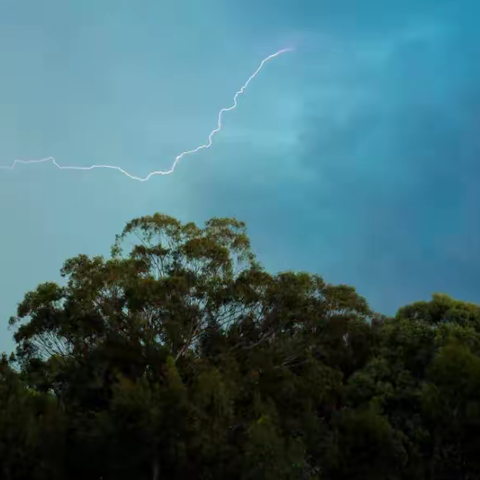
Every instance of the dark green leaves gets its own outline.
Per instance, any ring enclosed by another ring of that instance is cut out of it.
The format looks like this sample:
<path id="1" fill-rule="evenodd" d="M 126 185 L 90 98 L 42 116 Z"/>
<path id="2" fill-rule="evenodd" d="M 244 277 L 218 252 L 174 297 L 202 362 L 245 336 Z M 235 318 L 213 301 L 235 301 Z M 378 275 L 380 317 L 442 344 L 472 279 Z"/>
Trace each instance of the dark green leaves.
<path id="1" fill-rule="evenodd" d="M 116 238 L 110 259 L 80 255 L 66 261 L 62 270 L 65 286 L 47 282 L 26 294 L 10 324 L 15 329 L 16 355 L 0 360 L 0 477 L 8 480 L 81 479 L 289 479 L 331 479 L 428 480 L 479 478 L 480 399 L 480 307 L 436 294 L 430 302 L 418 302 L 400 309 L 395 319 L 375 314 L 351 286 L 327 284 L 320 276 L 302 272 L 284 272 L 273 275 L 264 270 L 253 255 L 244 224 L 236 219 L 214 218 L 201 227 L 159 214 L 132 220 Z"/>

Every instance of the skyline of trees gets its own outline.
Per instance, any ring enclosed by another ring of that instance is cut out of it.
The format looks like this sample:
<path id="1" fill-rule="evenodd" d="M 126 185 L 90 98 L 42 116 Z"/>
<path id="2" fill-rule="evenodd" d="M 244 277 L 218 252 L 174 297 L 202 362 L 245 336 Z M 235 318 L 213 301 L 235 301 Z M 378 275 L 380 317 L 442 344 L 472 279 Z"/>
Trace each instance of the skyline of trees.
<path id="1" fill-rule="evenodd" d="M 159 214 L 132 220 L 116 238 L 109 259 L 79 255 L 66 261 L 61 272 L 66 285 L 48 282 L 27 293 L 9 324 L 14 330 L 15 352 L 0 361 L 0 477 L 7 480 L 80 479 L 310 479 L 431 480 L 480 478 L 480 461 L 477 457 L 480 428 L 480 307 L 436 293 L 429 302 L 416 302 L 399 309 L 393 318 L 375 313 L 353 287 L 327 284 L 321 276 L 302 272 L 267 273 L 252 252 L 244 223 L 232 218 L 211 218 L 203 228 Z"/>

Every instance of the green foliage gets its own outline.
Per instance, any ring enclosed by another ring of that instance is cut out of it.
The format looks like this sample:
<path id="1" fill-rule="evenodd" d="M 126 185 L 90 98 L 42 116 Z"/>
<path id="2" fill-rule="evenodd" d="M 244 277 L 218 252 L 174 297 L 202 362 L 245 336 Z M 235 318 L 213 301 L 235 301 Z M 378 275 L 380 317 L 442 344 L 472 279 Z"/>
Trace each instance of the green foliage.
<path id="1" fill-rule="evenodd" d="M 345 479 L 376 479 L 383 480 L 399 478 L 398 473 L 406 461 L 406 452 L 402 444 L 402 437 L 392 427 L 386 418 L 370 410 L 353 410 L 347 409 L 340 412 L 337 419 L 338 439 L 337 453 L 332 471 L 332 478 Z"/>
<path id="2" fill-rule="evenodd" d="M 110 258 L 78 256 L 64 262 L 64 287 L 49 282 L 26 294 L 10 324 L 15 330 L 16 352 L 10 359 L 2 357 L 0 364 L 0 478 L 8 480 L 39 479 L 223 479 L 400 480 L 475 479 L 480 477 L 480 307 L 437 294 L 428 302 L 420 302 L 401 308 L 394 319 L 375 314 L 351 286 L 327 284 L 320 276 L 301 272 L 284 272 L 274 275 L 265 271 L 253 255 L 244 224 L 234 219 L 211 219 L 202 227 L 157 214 L 132 220 L 116 238 Z"/>

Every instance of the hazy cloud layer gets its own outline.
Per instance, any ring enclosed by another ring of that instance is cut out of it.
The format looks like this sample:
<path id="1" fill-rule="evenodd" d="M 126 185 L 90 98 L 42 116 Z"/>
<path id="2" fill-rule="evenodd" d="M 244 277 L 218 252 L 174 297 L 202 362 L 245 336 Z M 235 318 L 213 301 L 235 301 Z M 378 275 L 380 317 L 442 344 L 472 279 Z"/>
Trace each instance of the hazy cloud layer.
<path id="1" fill-rule="evenodd" d="M 427 297 L 434 291 L 443 291 L 467 300 L 480 301 L 477 291 L 480 262 L 479 134 L 480 85 L 478 15 L 479 9 L 473 1 L 390 2 L 367 0 L 244 2 L 197 1 L 167 2 L 86 1 L 68 5 L 58 0 L 40 2 L 7 0 L 0 4 L 0 60 L 3 74 L 0 83 L 0 162 L 53 155 L 64 164 L 116 163 L 139 174 L 169 166 L 176 153 L 202 143 L 215 124 L 218 111 L 256 67 L 261 58 L 284 46 L 294 45 L 298 50 L 271 63 L 250 87 L 236 111 L 225 117 L 225 129 L 212 150 L 184 160 L 174 175 L 139 185 L 113 172 L 60 172 L 46 165 L 0 173 L 0 212 L 3 224 L 0 257 L 0 313 L 3 323 L 0 349 L 11 346 L 5 323 L 24 293 L 42 281 L 56 279 L 63 260 L 78 253 L 107 253 L 115 235 L 129 218 L 158 211 L 201 222 L 214 215 L 233 216 L 247 221 L 255 249 L 263 262 L 272 270 L 303 269 L 320 273 L 329 281 L 351 283 L 378 309 L 391 314 L 403 303 Z"/>

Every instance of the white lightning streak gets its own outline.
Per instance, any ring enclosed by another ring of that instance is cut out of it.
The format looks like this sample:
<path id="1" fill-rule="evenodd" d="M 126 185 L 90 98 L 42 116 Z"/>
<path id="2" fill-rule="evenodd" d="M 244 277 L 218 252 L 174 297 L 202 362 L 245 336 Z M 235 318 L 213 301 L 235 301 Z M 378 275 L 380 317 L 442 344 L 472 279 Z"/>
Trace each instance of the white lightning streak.
<path id="1" fill-rule="evenodd" d="M 196 153 L 201 150 L 210 148 L 213 142 L 213 138 L 222 128 L 222 119 L 223 113 L 233 110 L 237 107 L 237 98 L 243 93 L 250 83 L 261 71 L 265 63 L 276 57 L 294 50 L 291 48 L 285 48 L 274 53 L 262 60 L 259 66 L 240 89 L 235 93 L 231 107 L 223 108 L 219 111 L 218 118 L 217 127 L 210 132 L 207 143 L 199 146 L 194 149 L 185 151 L 175 157 L 175 159 L 170 169 L 165 171 L 160 170 L 151 172 L 146 176 L 142 178 L 131 174 L 125 170 L 118 166 L 112 165 L 93 165 L 85 167 L 71 166 L 63 166 L 57 163 L 54 157 L 50 157 L 33 160 L 15 160 L 11 166 L 0 166 L 0 169 L 13 170 L 17 164 L 27 164 L 51 162 L 58 168 L 62 170 L 81 170 L 108 169 L 117 170 L 131 179 L 142 182 L 146 182 L 152 177 L 156 175 L 168 175 L 173 173 L 180 160 L 185 156 Z"/>

